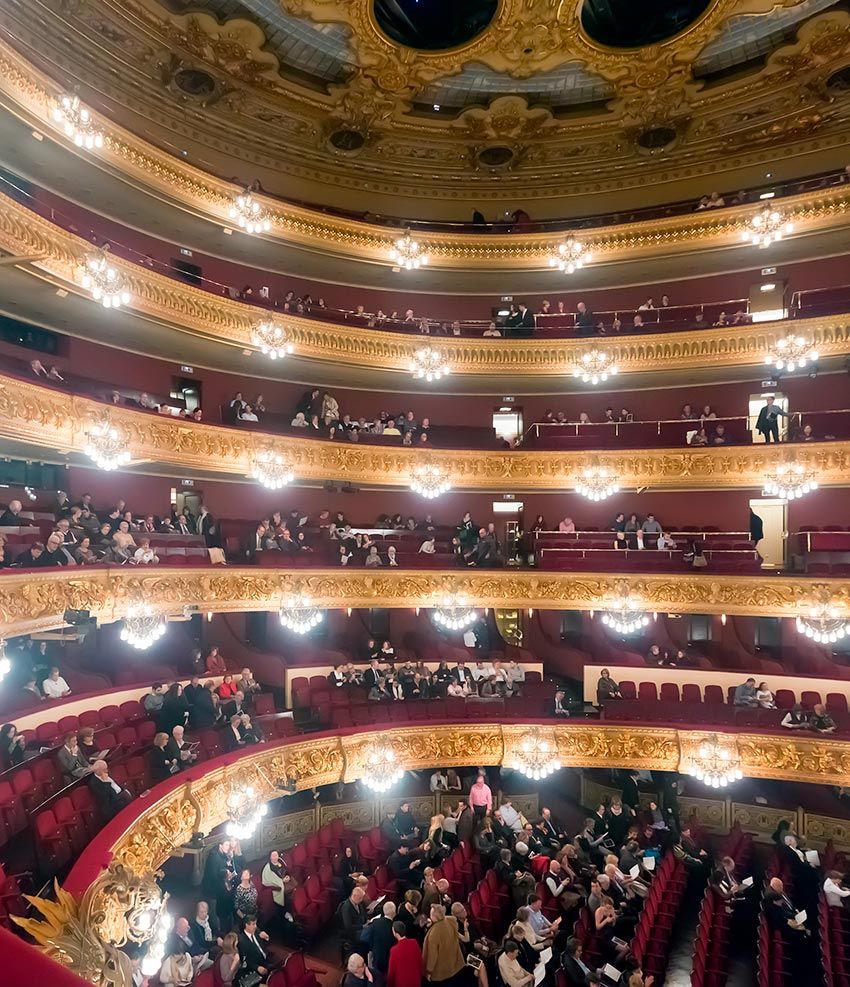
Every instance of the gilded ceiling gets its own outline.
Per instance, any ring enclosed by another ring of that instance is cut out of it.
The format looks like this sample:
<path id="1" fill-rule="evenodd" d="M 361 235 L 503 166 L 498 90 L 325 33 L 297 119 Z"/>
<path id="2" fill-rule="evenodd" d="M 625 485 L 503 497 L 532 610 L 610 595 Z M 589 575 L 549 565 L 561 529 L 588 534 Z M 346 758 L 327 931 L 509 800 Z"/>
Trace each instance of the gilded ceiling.
<path id="1" fill-rule="evenodd" d="M 247 182 L 258 176 L 267 192 L 358 209 L 364 189 L 372 196 L 373 210 L 393 214 L 391 199 L 422 201 L 422 216 L 443 202 L 442 215 L 467 214 L 466 204 L 481 199 L 527 204 L 531 211 L 558 214 L 559 198 L 630 188 L 638 204 L 653 185 L 664 185 L 667 198 L 677 198 L 669 183 L 691 179 L 728 190 L 738 187 L 737 171 L 777 158 L 841 152 L 850 131 L 850 99 L 843 80 L 850 64 L 850 17 L 845 0 L 718 0 L 696 5 L 694 19 L 675 36 L 637 49 L 607 47 L 590 38 L 582 24 L 582 0 L 499 0 L 493 19 L 465 43 L 449 49 L 418 50 L 393 41 L 380 27 L 370 0 L 4 0 L 0 20 L 17 49 L 64 88 L 75 88 L 97 110 L 167 149 L 229 178 Z M 801 162 L 800 173 L 819 170 Z"/>

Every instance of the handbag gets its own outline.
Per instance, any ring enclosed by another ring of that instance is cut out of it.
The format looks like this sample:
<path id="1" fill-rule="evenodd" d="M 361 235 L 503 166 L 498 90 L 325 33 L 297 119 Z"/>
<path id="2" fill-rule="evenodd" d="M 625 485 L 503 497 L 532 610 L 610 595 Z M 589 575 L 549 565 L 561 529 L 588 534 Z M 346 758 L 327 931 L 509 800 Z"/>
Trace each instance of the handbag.
<path id="1" fill-rule="evenodd" d="M 237 987 L 256 987 L 261 983 L 262 979 L 261 975 L 258 972 L 250 971 L 245 973 L 236 981 Z"/>

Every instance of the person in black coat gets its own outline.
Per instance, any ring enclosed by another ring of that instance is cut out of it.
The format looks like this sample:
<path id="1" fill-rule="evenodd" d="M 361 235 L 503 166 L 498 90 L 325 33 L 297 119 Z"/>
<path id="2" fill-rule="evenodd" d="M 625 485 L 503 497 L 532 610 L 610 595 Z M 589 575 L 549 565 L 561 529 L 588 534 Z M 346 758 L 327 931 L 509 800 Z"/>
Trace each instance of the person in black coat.
<path id="1" fill-rule="evenodd" d="M 567 941 L 565 950 L 562 957 L 561 963 L 566 979 L 568 987 L 586 987 L 588 974 L 594 971 L 584 963 L 581 957 L 582 947 L 579 940 L 571 937 Z"/>
<path id="2" fill-rule="evenodd" d="M 214 916 L 210 915 L 208 902 L 202 900 L 198 902 L 194 919 L 190 923 L 190 934 L 195 945 L 201 952 L 214 953 L 221 944 L 221 935 L 219 923 Z"/>
<path id="3" fill-rule="evenodd" d="M 625 773 L 622 785 L 622 789 L 621 796 L 623 805 L 627 806 L 636 813 L 639 807 L 638 771 L 630 770 Z"/>
<path id="4" fill-rule="evenodd" d="M 109 776 L 108 766 L 105 760 L 97 760 L 93 766 L 93 772 L 89 780 L 89 785 L 96 805 L 104 822 L 108 822 L 131 801 L 132 797 L 129 792 L 123 789 Z"/>
<path id="5" fill-rule="evenodd" d="M 248 916 L 244 923 L 243 931 L 238 938 L 238 951 L 243 963 L 243 970 L 259 973 L 262 977 L 266 976 L 271 965 L 271 961 L 268 952 L 268 934 L 258 930 L 256 916 Z"/>
<path id="6" fill-rule="evenodd" d="M 189 707 L 183 692 L 183 686 L 176 682 L 171 684 L 163 700 L 163 704 L 156 717 L 157 726 L 159 731 L 170 735 L 176 725 L 185 726 L 189 715 Z"/>
<path id="7" fill-rule="evenodd" d="M 154 784 L 167 780 L 175 771 L 175 761 L 168 756 L 167 747 L 169 740 L 168 734 L 161 732 L 154 737 L 153 746 L 149 755 L 149 760 L 151 779 Z"/>
<path id="8" fill-rule="evenodd" d="M 346 956 L 352 952 L 357 952 L 367 958 L 368 954 L 368 946 L 360 941 L 362 933 L 368 918 L 366 906 L 364 902 L 365 893 L 360 887 L 355 886 L 350 895 L 339 907 L 338 913 L 342 926 L 342 946 Z"/>
<path id="9" fill-rule="evenodd" d="M 233 892 L 238 879 L 237 875 L 243 869 L 243 860 L 240 854 L 238 842 L 225 839 L 212 850 L 206 860 L 202 882 L 202 890 L 209 905 L 210 914 L 224 927 L 232 915 L 233 909 Z"/>
<path id="10" fill-rule="evenodd" d="M 212 728 L 215 724 L 217 719 L 217 709 L 210 688 L 203 687 L 200 692 L 195 694 L 194 701 L 190 709 L 191 725 L 196 730 Z"/>
<path id="11" fill-rule="evenodd" d="M 396 905 L 391 902 L 385 902 L 380 916 L 372 919 L 364 929 L 362 939 L 370 948 L 372 960 L 371 966 L 378 971 L 385 977 L 388 970 L 390 949 L 397 943 L 392 928 L 396 913 Z"/>

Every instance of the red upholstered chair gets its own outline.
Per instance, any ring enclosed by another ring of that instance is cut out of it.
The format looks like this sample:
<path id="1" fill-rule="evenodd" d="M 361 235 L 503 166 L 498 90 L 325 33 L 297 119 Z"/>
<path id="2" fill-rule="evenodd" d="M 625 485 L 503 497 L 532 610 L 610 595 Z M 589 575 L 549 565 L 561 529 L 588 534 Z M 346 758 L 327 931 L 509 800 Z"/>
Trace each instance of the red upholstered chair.
<path id="1" fill-rule="evenodd" d="M 119 707 L 113 704 L 102 707 L 100 711 L 100 721 L 104 727 L 109 727 L 117 726 L 122 723 L 122 719 Z"/>
<path id="2" fill-rule="evenodd" d="M 794 691 L 787 689 L 777 689 L 775 696 L 777 707 L 781 709 L 790 709 L 796 702 Z"/>
<path id="3" fill-rule="evenodd" d="M 702 701 L 701 691 L 699 685 L 692 683 L 687 683 L 682 686 L 681 696 L 682 702 L 689 703 L 701 703 Z"/>
<path id="4" fill-rule="evenodd" d="M 58 723 L 54 721 L 46 721 L 36 725 L 35 732 L 36 739 L 40 745 L 50 747 L 57 746 L 59 738 L 59 732 Z"/>
<path id="5" fill-rule="evenodd" d="M 48 808 L 35 816 L 35 835 L 37 851 L 48 872 L 52 874 L 64 867 L 71 860 L 71 848 L 63 828 L 58 824 L 53 812 Z"/>
<path id="6" fill-rule="evenodd" d="M 639 684 L 638 693 L 638 700 L 647 703 L 654 703 L 658 701 L 658 694 L 656 684 L 651 682 L 643 682 Z"/>
<path id="7" fill-rule="evenodd" d="M 806 690 L 801 693 L 801 703 L 805 708 L 810 709 L 814 706 L 821 703 L 821 697 L 820 693 L 812 690 Z"/>
<path id="8" fill-rule="evenodd" d="M 56 800 L 52 807 L 57 824 L 62 828 L 74 854 L 78 854 L 88 843 L 88 834 L 82 818 L 75 808 L 70 797 L 65 796 Z"/>
<path id="9" fill-rule="evenodd" d="M 125 724 L 130 723 L 142 717 L 144 714 L 143 708 L 138 700 L 129 700 L 119 704 L 119 711 L 123 721 Z"/>
<path id="10" fill-rule="evenodd" d="M 57 723 L 58 735 L 61 739 L 66 734 L 70 732 L 76 732 L 79 728 L 79 720 L 78 716 L 73 715 L 60 718 Z"/>
<path id="11" fill-rule="evenodd" d="M 832 692 L 827 694 L 826 699 L 826 706 L 830 712 L 841 713 L 848 713 L 848 705 L 847 700 L 844 694 Z"/>
<path id="12" fill-rule="evenodd" d="M 622 697 L 627 700 L 635 700 L 637 697 L 637 690 L 634 682 L 630 681 L 624 681 L 619 683 Z"/>
<path id="13" fill-rule="evenodd" d="M 90 836 L 93 836 L 96 830 L 97 816 L 97 809 L 94 803 L 91 791 L 87 785 L 83 784 L 74 788 L 70 793 L 70 797 L 76 811 L 80 817 Z"/>
<path id="14" fill-rule="evenodd" d="M 254 711 L 256 715 L 271 715 L 275 713 L 274 696 L 270 693 L 258 693 L 253 700 Z"/>
<path id="15" fill-rule="evenodd" d="M 713 685 L 706 685 L 704 689 L 704 702 L 708 705 L 724 705 L 724 696 L 722 686 L 711 684 Z"/>
<path id="16" fill-rule="evenodd" d="M 102 725 L 99 710 L 87 710 L 79 714 L 79 728 L 88 727 L 96 729 Z"/>
<path id="17" fill-rule="evenodd" d="M 662 683 L 660 687 L 660 698 L 661 702 L 678 703 L 680 700 L 679 686 L 675 683 Z"/>
<path id="18" fill-rule="evenodd" d="M 286 958 L 282 971 L 284 987 L 319 987 L 319 983 L 313 971 L 307 967 L 303 954 L 299 952 L 293 952 Z M 271 979 L 268 986 L 271 987 Z"/>
<path id="19" fill-rule="evenodd" d="M 136 723 L 134 728 L 139 746 L 147 746 L 151 744 L 156 733 L 156 725 L 154 721 L 150 720 L 144 720 Z"/>
<path id="20" fill-rule="evenodd" d="M 15 790 L 10 782 L 0 780 L 0 820 L 2 820 L 2 828 L 6 835 L 7 839 L 26 828 L 26 809 L 22 798 Z"/>
<path id="21" fill-rule="evenodd" d="M 324 923 L 320 907 L 317 903 L 312 901 L 303 886 L 299 886 L 294 891 L 291 900 L 292 913 L 303 929 L 306 935 L 311 938 L 315 937 L 321 929 Z"/>

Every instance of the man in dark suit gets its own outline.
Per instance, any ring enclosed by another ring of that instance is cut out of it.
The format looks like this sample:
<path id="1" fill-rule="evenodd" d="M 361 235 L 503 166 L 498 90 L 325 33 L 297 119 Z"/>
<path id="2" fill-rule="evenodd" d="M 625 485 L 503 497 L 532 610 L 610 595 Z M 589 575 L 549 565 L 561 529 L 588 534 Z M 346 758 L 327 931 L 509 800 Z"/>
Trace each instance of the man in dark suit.
<path id="1" fill-rule="evenodd" d="M 393 902 L 388 901 L 383 904 L 381 915 L 372 919 L 364 929 L 362 939 L 370 948 L 372 960 L 370 966 L 379 971 L 385 978 L 388 970 L 390 949 L 394 946 L 396 941 L 392 929 L 397 907 Z"/>
<path id="2" fill-rule="evenodd" d="M 588 976 L 592 971 L 582 960 L 582 945 L 577 938 L 571 937 L 567 942 L 562 958 L 562 967 L 569 987 L 585 987 L 589 983 Z"/>
<path id="3" fill-rule="evenodd" d="M 363 673 L 363 684 L 366 689 L 371 689 L 377 682 L 380 676 L 379 664 L 377 660 L 375 659 L 370 661 L 370 667 Z"/>
<path id="4" fill-rule="evenodd" d="M 210 914 L 224 927 L 232 914 L 233 906 L 233 890 L 243 865 L 238 842 L 225 839 L 211 851 L 206 861 L 202 882 L 202 890 L 209 905 Z"/>
<path id="5" fill-rule="evenodd" d="M 368 918 L 367 908 L 364 902 L 365 894 L 362 888 L 355 886 L 350 895 L 339 907 L 339 915 L 342 926 L 342 942 L 343 950 L 346 956 L 352 952 L 357 952 L 367 958 L 368 954 L 368 946 L 361 942 L 361 935 Z"/>
<path id="6" fill-rule="evenodd" d="M 638 771 L 633 770 L 628 770 L 625 774 L 623 781 L 621 796 L 623 804 L 629 807 L 636 813 L 639 807 Z"/>
<path id="7" fill-rule="evenodd" d="M 475 815 L 472 809 L 464 799 L 458 802 L 459 812 L 457 823 L 457 835 L 460 842 L 471 845 L 472 836 L 475 825 Z"/>
<path id="8" fill-rule="evenodd" d="M 264 977 L 268 974 L 271 964 L 268 955 L 268 933 L 258 931 L 256 917 L 248 916 L 245 921 L 242 932 L 238 938 L 238 951 L 243 963 L 243 968 L 251 972 L 255 972 Z"/>
<path id="9" fill-rule="evenodd" d="M 45 546 L 42 542 L 37 541 L 24 551 L 18 554 L 14 561 L 14 566 L 25 568 L 37 567 L 40 563 L 38 561 L 44 553 Z"/>
<path id="10" fill-rule="evenodd" d="M 570 712 L 566 697 L 565 689 L 558 689 L 555 693 L 554 699 L 548 702 L 547 715 L 559 717 L 570 717 Z"/>
<path id="11" fill-rule="evenodd" d="M 89 783 L 96 804 L 104 821 L 108 822 L 131 801 L 132 797 L 129 792 L 123 789 L 110 777 L 107 763 L 103 760 L 96 760 L 93 766 L 93 771 Z"/>
<path id="12" fill-rule="evenodd" d="M 224 732 L 224 746 L 226 752 L 232 752 L 244 747 L 246 742 L 242 735 L 241 731 L 242 717 L 238 714 L 234 714 L 230 719 L 229 725 Z"/>
<path id="13" fill-rule="evenodd" d="M 194 534 L 195 532 L 194 522 L 190 515 L 182 514 L 177 516 L 175 528 L 177 532 L 185 535 Z"/>

